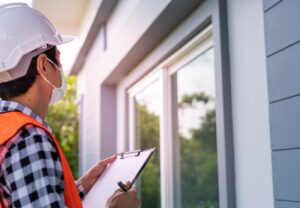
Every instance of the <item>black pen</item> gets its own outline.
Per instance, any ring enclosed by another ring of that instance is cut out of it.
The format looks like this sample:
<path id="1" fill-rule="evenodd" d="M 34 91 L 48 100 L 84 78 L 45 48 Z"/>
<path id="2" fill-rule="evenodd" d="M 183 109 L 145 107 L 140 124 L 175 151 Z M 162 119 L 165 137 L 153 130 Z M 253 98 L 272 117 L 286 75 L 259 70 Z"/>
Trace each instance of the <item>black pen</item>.
<path id="1" fill-rule="evenodd" d="M 125 185 L 120 181 L 117 183 L 120 188 L 125 192 L 126 192 L 131 188 L 130 186 L 128 190 Z"/>

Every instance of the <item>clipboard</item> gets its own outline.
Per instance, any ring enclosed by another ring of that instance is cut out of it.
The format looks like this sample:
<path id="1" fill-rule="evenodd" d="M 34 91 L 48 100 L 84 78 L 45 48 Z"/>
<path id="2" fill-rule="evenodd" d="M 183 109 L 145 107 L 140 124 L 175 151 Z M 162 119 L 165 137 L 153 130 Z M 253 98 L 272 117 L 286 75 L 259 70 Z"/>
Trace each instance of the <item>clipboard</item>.
<path id="1" fill-rule="evenodd" d="M 156 150 L 156 148 L 150 148 L 152 149 L 141 150 L 137 150 L 129 152 L 125 152 L 117 154 L 117 159 L 113 163 L 106 167 L 105 171 L 102 174 L 98 179 L 95 184 L 91 189 L 83 201 L 83 208 L 105 207 L 107 201 L 113 194 L 117 189 L 121 187 L 124 191 L 128 191 L 123 189 L 122 185 L 128 181 L 130 181 L 130 184 L 133 185 L 144 168 L 149 160 Z"/>

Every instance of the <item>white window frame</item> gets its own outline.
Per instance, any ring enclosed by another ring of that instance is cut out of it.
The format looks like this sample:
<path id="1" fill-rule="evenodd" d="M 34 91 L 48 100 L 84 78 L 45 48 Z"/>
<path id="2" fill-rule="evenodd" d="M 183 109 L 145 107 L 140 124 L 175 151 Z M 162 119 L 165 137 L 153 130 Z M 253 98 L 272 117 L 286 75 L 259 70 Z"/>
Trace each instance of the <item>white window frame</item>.
<path id="1" fill-rule="evenodd" d="M 172 164 L 171 170 L 173 170 L 172 174 L 173 186 L 173 197 L 174 207 L 181 208 L 181 186 L 180 157 L 180 143 L 178 135 L 178 114 L 176 89 L 177 89 L 176 83 L 172 82 L 172 76 L 176 73 L 185 65 L 189 63 L 194 59 L 213 47 L 212 31 L 212 27 L 208 26 L 205 30 L 190 41 L 183 47 L 179 50 L 166 61 L 165 70 L 164 83 L 166 83 L 165 91 L 164 95 L 166 106 L 165 104 L 164 112 L 168 112 L 166 114 L 168 126 L 169 126 L 167 136 L 168 134 L 168 141 L 170 145 L 169 155 L 169 159 L 168 163 Z"/>
<path id="2" fill-rule="evenodd" d="M 129 149 L 133 151 L 136 147 L 136 134 L 135 136 L 136 130 L 135 126 L 136 120 L 136 111 L 135 100 L 135 96 L 141 92 L 146 88 L 153 83 L 157 81 L 159 86 L 160 85 L 162 84 L 162 79 L 161 75 L 158 70 L 153 72 L 155 73 L 151 73 L 145 77 L 136 84 L 127 90 L 129 97 L 129 145 Z M 162 122 L 160 120 L 160 128 Z"/>
<path id="3" fill-rule="evenodd" d="M 161 207 L 165 208 L 172 207 L 181 207 L 180 190 L 180 185 L 178 182 L 180 178 L 179 167 L 175 160 L 179 161 L 180 158 L 174 154 L 175 150 L 178 151 L 179 146 L 178 141 L 175 136 L 177 135 L 177 128 L 173 128 L 178 125 L 176 121 L 177 109 L 174 108 L 172 100 L 177 103 L 177 100 L 172 93 L 172 87 L 171 76 L 175 73 L 185 64 L 206 51 L 213 46 L 212 30 L 212 26 L 209 25 L 180 49 L 160 64 L 149 73 L 145 75 L 140 71 L 134 70 L 118 84 L 117 89 L 117 151 L 132 150 L 135 148 L 135 111 L 134 96 L 140 92 L 152 83 L 157 80 L 159 81 L 163 89 L 161 94 L 162 108 L 160 118 L 160 152 L 161 182 Z"/>

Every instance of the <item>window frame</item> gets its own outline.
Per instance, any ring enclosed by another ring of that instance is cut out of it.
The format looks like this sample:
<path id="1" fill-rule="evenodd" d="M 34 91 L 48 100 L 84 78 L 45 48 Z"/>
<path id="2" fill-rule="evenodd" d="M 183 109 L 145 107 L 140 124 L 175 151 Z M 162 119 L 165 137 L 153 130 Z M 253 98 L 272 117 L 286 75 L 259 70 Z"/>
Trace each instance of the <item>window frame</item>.
<path id="1" fill-rule="evenodd" d="M 220 208 L 236 208 L 236 202 L 235 180 L 234 159 L 234 151 L 231 102 L 230 68 L 229 59 L 228 35 L 226 2 L 218 0 L 214 1 L 205 1 L 180 25 L 156 48 L 139 62 L 131 72 L 117 82 L 116 87 L 116 92 L 117 104 L 116 108 L 117 114 L 116 124 L 117 128 L 117 137 L 116 139 L 117 151 L 123 151 L 129 149 L 128 114 L 126 110 L 129 104 L 126 90 L 132 86 L 146 74 L 156 68 L 164 60 L 171 56 L 175 51 L 179 50 L 190 40 L 206 28 L 207 25 L 212 24 L 213 36 L 216 89 L 217 132 L 218 169 L 219 173 L 219 200 Z M 162 207 L 174 207 L 173 197 L 163 197 Z M 164 190 L 171 190 L 173 189 L 164 187 Z M 163 76 L 169 76 L 166 72 Z"/>
<path id="2" fill-rule="evenodd" d="M 129 150 L 134 150 L 136 147 L 136 143 L 135 139 L 136 137 L 135 132 L 136 134 L 135 127 L 136 119 L 135 100 L 135 96 L 141 92 L 150 85 L 158 80 L 158 84 L 161 85 L 162 80 L 161 73 L 158 72 L 160 71 L 153 71 L 153 73 L 151 73 L 143 78 L 136 84 L 127 90 L 129 107 L 128 105 L 129 117 Z M 161 120 L 160 122 L 160 128 L 161 126 Z M 160 138 L 161 140 L 161 136 L 160 134 Z"/>
<path id="3" fill-rule="evenodd" d="M 204 53 L 208 50 L 213 47 L 213 30 L 212 25 L 208 25 L 207 27 L 178 50 L 149 73 L 145 75 L 140 79 L 132 80 L 132 85 L 128 88 L 120 87 L 126 95 L 126 103 L 128 103 L 128 126 L 129 132 L 127 144 L 130 151 L 136 148 L 135 137 L 136 139 L 135 130 L 136 114 L 134 97 L 144 89 L 156 81 L 158 81 L 160 86 L 162 89 L 161 100 L 160 131 L 160 144 L 161 184 L 161 199 L 162 207 L 181 207 L 181 197 L 180 188 L 180 167 L 178 161 L 180 161 L 180 156 L 174 152 L 179 152 L 179 145 L 177 129 L 177 107 L 175 107 L 177 103 L 177 99 L 173 89 L 172 75 L 178 71 L 183 66 L 188 63 L 196 57 Z"/>
<path id="4" fill-rule="evenodd" d="M 200 56 L 213 47 L 212 25 L 208 25 L 205 29 L 192 39 L 184 46 L 166 60 L 164 67 L 165 71 L 164 82 L 167 86 L 164 93 L 165 101 L 163 102 L 169 103 L 165 106 L 164 111 L 168 113 L 167 118 L 167 122 L 169 127 L 167 136 L 170 137 L 166 140 L 168 140 L 172 149 L 169 149 L 170 154 L 169 156 L 171 159 L 167 163 L 172 163 L 172 167 L 169 167 L 173 169 L 172 178 L 173 196 L 174 206 L 172 207 L 181 208 L 182 206 L 181 193 L 181 189 L 180 154 L 180 142 L 178 136 L 178 119 L 177 96 L 176 90 L 177 88 L 176 83 L 172 76 L 178 72 L 183 66 L 189 63 L 194 59 Z M 215 67 L 213 72 L 216 73 Z"/>

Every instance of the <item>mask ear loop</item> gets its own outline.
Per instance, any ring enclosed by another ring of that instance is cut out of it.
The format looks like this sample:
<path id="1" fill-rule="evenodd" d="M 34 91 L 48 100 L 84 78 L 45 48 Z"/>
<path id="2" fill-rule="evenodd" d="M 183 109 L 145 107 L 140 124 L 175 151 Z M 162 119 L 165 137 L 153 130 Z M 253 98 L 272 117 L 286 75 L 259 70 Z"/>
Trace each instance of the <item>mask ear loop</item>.
<path id="1" fill-rule="evenodd" d="M 47 83 L 51 85 L 54 89 L 57 88 L 56 86 L 52 84 L 49 80 L 44 77 L 44 75 L 40 74 L 40 75 Z M 47 57 L 47 61 L 54 65 L 54 67 L 59 69 L 61 71 L 63 70 L 59 67 L 51 60 Z"/>
<path id="2" fill-rule="evenodd" d="M 60 70 L 58 71 L 63 71 L 62 67 L 61 67 L 56 64 L 50 59 L 47 57 L 47 60 L 56 68 Z"/>
<path id="3" fill-rule="evenodd" d="M 56 88 L 58 87 L 56 87 L 48 80 L 42 75 L 40 73 L 40 75 L 47 83 L 51 85 L 54 89 Z"/>

